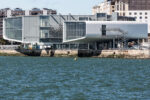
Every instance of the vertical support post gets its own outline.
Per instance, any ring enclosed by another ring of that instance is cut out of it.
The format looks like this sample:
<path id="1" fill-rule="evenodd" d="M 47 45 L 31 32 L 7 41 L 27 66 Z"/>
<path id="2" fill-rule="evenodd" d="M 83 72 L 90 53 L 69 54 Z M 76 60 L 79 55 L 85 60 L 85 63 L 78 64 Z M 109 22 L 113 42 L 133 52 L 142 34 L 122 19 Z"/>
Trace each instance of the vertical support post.
<path id="1" fill-rule="evenodd" d="M 139 43 L 139 37 L 138 39 L 138 49 L 140 49 L 140 43 L 139 45 L 140 41 Z"/>
<path id="2" fill-rule="evenodd" d="M 112 44 L 110 40 L 109 43 L 109 49 L 112 49 Z"/>
<path id="3" fill-rule="evenodd" d="M 89 42 L 88 44 L 88 51 L 90 49 Z"/>
<path id="4" fill-rule="evenodd" d="M 11 45 L 13 45 L 13 41 L 11 41 Z"/>
<path id="5" fill-rule="evenodd" d="M 97 42 L 95 42 L 95 50 L 97 50 Z"/>
<path id="6" fill-rule="evenodd" d="M 113 49 L 115 49 L 115 38 L 113 38 Z"/>
<path id="7" fill-rule="evenodd" d="M 77 45 L 77 49 L 79 50 L 79 42 Z"/>
<path id="8" fill-rule="evenodd" d="M 70 46 L 70 42 L 69 45 L 69 50 L 71 50 Z"/>

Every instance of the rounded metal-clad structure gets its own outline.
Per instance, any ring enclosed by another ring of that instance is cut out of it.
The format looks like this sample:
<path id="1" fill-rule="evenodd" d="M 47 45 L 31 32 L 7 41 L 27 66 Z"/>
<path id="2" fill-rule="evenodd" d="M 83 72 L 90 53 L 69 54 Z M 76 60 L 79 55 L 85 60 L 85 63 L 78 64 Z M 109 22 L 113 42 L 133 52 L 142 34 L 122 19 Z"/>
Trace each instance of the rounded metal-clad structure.
<path id="1" fill-rule="evenodd" d="M 64 25 L 64 31 L 63 35 L 64 35 L 63 41 L 65 42 L 78 41 L 91 41 L 101 40 L 112 39 L 116 38 L 123 37 L 123 36 L 130 39 L 138 39 L 147 38 L 148 36 L 148 27 L 147 23 L 142 23 L 130 21 L 92 21 L 78 22 L 74 22 L 70 21 L 72 22 L 65 22 Z"/>

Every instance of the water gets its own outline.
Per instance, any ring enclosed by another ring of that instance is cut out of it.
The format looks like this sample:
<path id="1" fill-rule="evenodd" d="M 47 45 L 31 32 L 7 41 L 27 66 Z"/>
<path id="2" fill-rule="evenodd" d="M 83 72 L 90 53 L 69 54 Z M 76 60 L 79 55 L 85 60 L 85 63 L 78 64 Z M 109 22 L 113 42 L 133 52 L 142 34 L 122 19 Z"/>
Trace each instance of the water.
<path id="1" fill-rule="evenodd" d="M 121 59 L 110 59 L 88 58 L 80 58 L 76 61 L 73 60 L 73 58 L 56 58 L 42 57 L 44 58 L 38 57 L 0 57 L 0 100 L 149 100 L 150 98 L 150 60 L 143 60 Z"/>

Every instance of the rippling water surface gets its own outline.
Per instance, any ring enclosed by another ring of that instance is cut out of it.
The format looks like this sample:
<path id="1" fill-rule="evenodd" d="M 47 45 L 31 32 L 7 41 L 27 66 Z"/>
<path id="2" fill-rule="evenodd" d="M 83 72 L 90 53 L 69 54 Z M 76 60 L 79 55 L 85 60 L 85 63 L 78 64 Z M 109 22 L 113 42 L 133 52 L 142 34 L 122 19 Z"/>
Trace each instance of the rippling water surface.
<path id="1" fill-rule="evenodd" d="M 50 57 L 45 58 L 37 57 L 39 58 L 33 57 L 0 57 L 0 100 L 150 100 L 150 60 L 143 60 L 121 59 L 110 59 L 88 58 L 80 58 L 76 61 L 73 60 L 73 58 L 48 58 Z"/>

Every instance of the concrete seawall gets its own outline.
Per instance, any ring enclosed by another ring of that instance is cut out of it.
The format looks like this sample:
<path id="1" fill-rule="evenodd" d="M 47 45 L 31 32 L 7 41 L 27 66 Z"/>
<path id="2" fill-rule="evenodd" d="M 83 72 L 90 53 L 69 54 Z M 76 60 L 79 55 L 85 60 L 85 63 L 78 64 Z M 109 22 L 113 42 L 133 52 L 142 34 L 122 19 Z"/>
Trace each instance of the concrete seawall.
<path id="1" fill-rule="evenodd" d="M 148 50 L 102 50 L 101 55 L 100 53 L 99 57 L 106 57 L 121 58 L 144 58 L 142 59 L 146 58 L 150 58 L 150 51 Z"/>
<path id="2" fill-rule="evenodd" d="M 65 56 L 69 57 L 67 56 L 72 56 L 87 57 L 91 57 L 108 58 L 142 58 L 147 59 L 145 58 L 150 58 L 150 51 L 148 50 L 103 50 L 99 51 L 87 50 L 0 50 L 0 55 L 3 56 L 41 56 L 45 57 L 46 56 L 51 57 L 55 56 L 53 57 L 61 56 L 65 57 Z"/>

